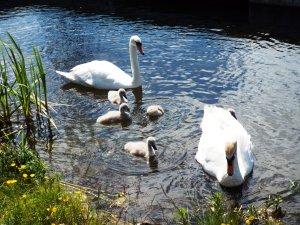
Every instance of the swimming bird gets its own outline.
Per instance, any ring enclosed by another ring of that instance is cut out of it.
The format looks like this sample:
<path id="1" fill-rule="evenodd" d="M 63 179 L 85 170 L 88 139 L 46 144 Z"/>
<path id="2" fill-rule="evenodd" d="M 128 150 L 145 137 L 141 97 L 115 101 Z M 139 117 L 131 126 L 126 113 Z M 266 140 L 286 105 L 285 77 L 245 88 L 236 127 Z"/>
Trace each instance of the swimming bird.
<path id="1" fill-rule="evenodd" d="M 144 51 L 142 47 L 142 41 L 137 35 L 133 35 L 129 41 L 129 48 L 132 76 L 129 75 L 112 63 L 107 61 L 99 61 L 97 60 L 75 66 L 70 72 L 55 71 L 59 74 L 69 79 L 71 82 L 86 86 L 91 87 L 98 89 L 107 89 L 105 90 L 124 88 L 134 88 L 142 86 L 142 81 L 140 75 L 140 71 L 137 59 L 137 49 L 144 56 Z"/>
<path id="2" fill-rule="evenodd" d="M 148 107 L 146 111 L 146 115 L 148 115 L 150 117 L 158 117 L 163 115 L 164 113 L 164 111 L 162 107 L 158 105 L 152 105 Z"/>
<path id="3" fill-rule="evenodd" d="M 124 146 L 124 150 L 129 153 L 135 156 L 143 157 L 147 158 L 155 156 L 155 150 L 157 150 L 155 138 L 153 137 L 148 137 L 146 141 L 146 142 L 141 141 L 131 142 L 127 142 Z"/>
<path id="4" fill-rule="evenodd" d="M 108 92 L 108 99 L 111 103 L 121 105 L 119 104 L 125 103 L 129 102 L 128 101 L 125 89 L 121 88 L 117 91 L 114 91 L 112 90 Z"/>
<path id="5" fill-rule="evenodd" d="M 204 107 L 204 115 L 201 123 L 202 133 L 199 143 L 197 153 L 195 157 L 197 161 L 201 164 L 205 172 L 212 176 L 217 178 L 218 182 L 223 186 L 230 187 L 238 186 L 242 184 L 253 169 L 254 163 L 254 159 L 252 151 L 252 143 L 250 139 L 250 136 L 242 125 L 228 110 L 214 106 L 206 105 Z"/>
<path id="6" fill-rule="evenodd" d="M 103 115 L 98 117 L 97 119 L 97 123 L 100 123 L 105 125 L 116 124 L 114 123 L 130 122 L 131 120 L 130 111 L 128 106 L 126 103 L 122 103 L 119 107 L 119 111 L 110 111 Z"/>

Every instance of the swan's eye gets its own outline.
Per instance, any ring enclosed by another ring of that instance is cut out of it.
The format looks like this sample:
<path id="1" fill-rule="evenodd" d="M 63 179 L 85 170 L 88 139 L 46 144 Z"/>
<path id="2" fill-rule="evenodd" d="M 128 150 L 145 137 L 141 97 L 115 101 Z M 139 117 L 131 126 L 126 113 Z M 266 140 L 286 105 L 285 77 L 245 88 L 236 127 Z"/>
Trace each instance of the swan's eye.
<path id="1" fill-rule="evenodd" d="M 140 42 L 136 42 L 137 47 L 141 47 L 142 45 L 142 43 Z"/>
<path id="2" fill-rule="evenodd" d="M 228 165 L 232 165 L 233 162 L 235 158 L 235 155 L 234 155 L 230 158 L 228 158 L 226 157 Z"/>

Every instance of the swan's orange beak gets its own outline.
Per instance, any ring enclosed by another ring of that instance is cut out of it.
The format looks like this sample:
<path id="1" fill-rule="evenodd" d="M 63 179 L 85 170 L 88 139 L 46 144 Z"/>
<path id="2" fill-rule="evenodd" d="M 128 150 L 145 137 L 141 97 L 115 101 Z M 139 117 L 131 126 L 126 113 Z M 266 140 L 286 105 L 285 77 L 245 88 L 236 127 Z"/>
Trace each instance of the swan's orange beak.
<path id="1" fill-rule="evenodd" d="M 227 164 L 227 172 L 228 176 L 232 176 L 234 172 L 234 164 L 229 165 L 231 164 Z"/>
<path id="2" fill-rule="evenodd" d="M 141 43 L 137 43 L 137 48 L 142 55 L 144 55 L 144 51 L 142 47 L 142 44 Z"/>
<path id="3" fill-rule="evenodd" d="M 232 176 L 234 172 L 234 161 L 235 157 L 234 156 L 229 159 L 226 157 L 227 161 L 227 172 L 228 176 Z"/>

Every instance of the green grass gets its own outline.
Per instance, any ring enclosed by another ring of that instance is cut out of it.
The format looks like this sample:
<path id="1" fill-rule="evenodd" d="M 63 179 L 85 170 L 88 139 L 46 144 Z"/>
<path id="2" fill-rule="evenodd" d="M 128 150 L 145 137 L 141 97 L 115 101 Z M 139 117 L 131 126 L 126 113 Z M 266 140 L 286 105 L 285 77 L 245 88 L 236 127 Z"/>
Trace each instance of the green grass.
<path id="1" fill-rule="evenodd" d="M 47 97 L 46 75 L 40 54 L 36 47 L 33 48 L 33 59 L 31 59 L 29 65 L 25 60 L 24 56 L 21 49 L 12 36 L 8 32 L 9 43 L 0 39 L 0 60 L 0 123 L 1 127 L 0 134 L 1 141 L 6 141 L 12 138 L 10 137 L 22 134 L 26 137 L 30 136 L 30 135 L 34 129 L 34 121 L 38 121 L 42 122 L 46 121 L 50 133 L 51 129 L 50 123 L 54 124 L 49 114 L 49 109 Z M 17 130 L 13 124 L 17 124 L 18 129 Z"/>
<path id="2" fill-rule="evenodd" d="M 215 193 L 209 200 L 206 206 L 196 205 L 193 209 L 183 208 L 177 208 L 178 213 L 176 215 L 175 222 L 176 224 L 191 225 L 191 224 L 196 225 L 252 225 L 256 224 L 275 225 L 281 225 L 285 224 L 280 220 L 285 214 L 279 205 L 282 200 L 281 195 L 270 195 L 267 201 L 263 204 L 257 207 L 253 205 L 248 205 L 246 209 L 243 209 L 242 206 L 233 206 L 228 202 L 225 199 L 220 193 Z"/>
<path id="3" fill-rule="evenodd" d="M 0 147 L 0 203 L 0 224 L 20 224 L 24 225 L 35 224 L 100 224 L 117 224 L 120 219 L 112 212 L 113 210 L 108 211 L 108 208 L 114 205 L 122 199 L 124 199 L 124 195 L 120 194 L 113 195 L 103 192 L 98 191 L 98 195 L 94 196 L 90 194 L 90 190 L 63 182 L 56 176 L 52 175 L 44 176 L 51 172 L 47 171 L 37 155 L 33 153 L 30 149 L 25 147 L 5 144 Z M 102 208 L 98 206 L 96 211 L 96 205 L 101 202 Z M 91 195 L 94 200 L 92 202 Z"/>

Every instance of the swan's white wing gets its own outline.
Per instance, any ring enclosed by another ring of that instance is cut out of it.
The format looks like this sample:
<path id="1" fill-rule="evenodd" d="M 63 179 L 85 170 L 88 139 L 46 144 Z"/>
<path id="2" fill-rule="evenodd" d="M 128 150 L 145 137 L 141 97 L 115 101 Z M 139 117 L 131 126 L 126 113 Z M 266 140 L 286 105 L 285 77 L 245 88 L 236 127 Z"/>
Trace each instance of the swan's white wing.
<path id="1" fill-rule="evenodd" d="M 204 130 L 200 139 L 198 147 L 198 151 L 195 158 L 202 165 L 204 170 L 210 175 L 219 178 L 217 177 L 222 177 L 224 172 L 222 171 L 226 171 L 227 165 L 225 158 L 226 156 L 225 157 L 224 145 L 223 136 L 221 132 L 217 132 L 209 129 L 210 130 Z"/>
<path id="2" fill-rule="evenodd" d="M 90 86 L 101 89 L 117 89 L 117 88 L 130 86 L 132 81 L 132 77 L 127 74 L 122 70 L 118 67 L 111 63 L 107 61 L 93 61 L 87 63 L 81 64 L 71 69 L 71 72 L 76 80 L 80 81 L 80 83 L 87 85 L 85 86 Z"/>

